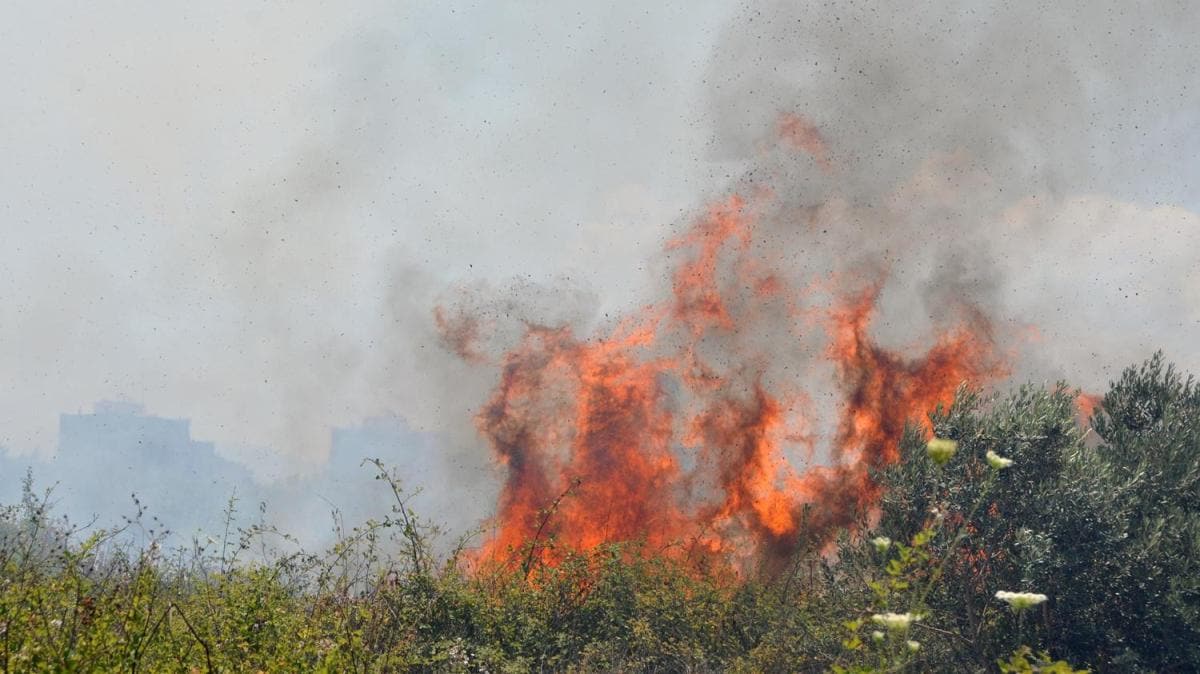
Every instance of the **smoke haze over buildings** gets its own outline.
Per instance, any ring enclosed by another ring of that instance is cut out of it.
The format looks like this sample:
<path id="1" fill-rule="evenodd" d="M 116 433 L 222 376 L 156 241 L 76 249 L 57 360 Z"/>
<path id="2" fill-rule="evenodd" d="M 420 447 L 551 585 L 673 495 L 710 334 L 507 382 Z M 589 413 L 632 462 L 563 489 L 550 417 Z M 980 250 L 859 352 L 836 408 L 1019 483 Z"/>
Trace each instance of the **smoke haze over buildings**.
<path id="1" fill-rule="evenodd" d="M 391 432 L 430 485 L 473 495 L 468 515 L 486 515 L 496 484 L 491 457 L 471 422 L 497 378 L 495 360 L 460 359 L 439 337 L 434 306 L 486 321 L 485 353 L 499 353 L 527 322 L 575 324 L 581 335 L 662 290 L 663 243 L 729 190 L 773 192 L 762 218 L 778 265 L 803 278 L 871 268 L 887 274 L 876 329 L 888 345 L 917 345 L 936 326 L 959 319 L 964 302 L 986 308 L 1014 352 L 1014 377 L 1099 388 L 1123 366 L 1160 348 L 1187 369 L 1200 371 L 1200 209 L 1196 87 L 1200 17 L 1188 3 L 923 3 L 915 7 L 837 3 L 661 3 L 652 8 L 565 3 L 549 6 L 454 3 L 133 3 L 97 8 L 19 0 L 0 7 L 0 83 L 9 104 L 0 134 L 0 414 L 0 446 L 23 461 L 65 460 L 58 415 L 110 397 L 144 401 L 153 414 L 192 420 L 188 437 L 216 443 L 212 451 L 278 487 L 278 500 L 300 503 L 288 477 L 325 471 L 338 438 L 369 448 Z M 812 124 L 806 151 L 778 138 L 788 114 Z"/>

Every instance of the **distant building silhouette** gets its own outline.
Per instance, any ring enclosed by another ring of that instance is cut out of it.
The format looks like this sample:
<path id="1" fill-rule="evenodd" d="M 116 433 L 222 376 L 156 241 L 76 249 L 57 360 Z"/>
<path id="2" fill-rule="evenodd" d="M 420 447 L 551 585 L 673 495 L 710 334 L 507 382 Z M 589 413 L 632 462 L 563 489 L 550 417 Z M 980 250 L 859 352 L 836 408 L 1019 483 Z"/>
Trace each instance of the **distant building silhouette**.
<path id="1" fill-rule="evenodd" d="M 439 450 L 436 435 L 414 431 L 403 418 L 395 416 L 368 417 L 359 425 L 335 428 L 331 432 L 330 454 L 325 468 L 303 483 L 303 488 L 328 506 L 336 506 L 347 522 L 360 522 L 369 518 L 381 519 L 390 513 L 393 500 L 387 485 L 375 480 L 378 470 L 368 459 L 380 459 L 387 468 L 399 475 L 403 488 L 411 495 L 442 472 L 438 469 Z M 427 498 L 418 498 L 419 505 L 427 505 Z"/>
<path id="2" fill-rule="evenodd" d="M 425 482 L 424 478 L 437 466 L 438 448 L 436 435 L 414 431 L 402 417 L 395 416 L 367 417 L 359 426 L 333 428 L 331 436 L 330 454 L 325 474 L 330 482 L 342 489 L 350 489 L 374 478 L 377 472 L 375 466 L 363 462 L 368 459 L 378 458 L 389 468 L 397 471 L 408 488 L 413 488 L 416 484 Z"/>
<path id="3" fill-rule="evenodd" d="M 0 448 L 0 505 L 17 503 L 26 466 L 32 467 L 37 492 L 53 484 L 54 515 L 67 515 L 73 523 L 94 521 L 97 528 L 119 525 L 142 509 L 144 527 L 173 532 L 169 544 L 186 544 L 196 533 L 219 538 L 224 528 L 223 512 L 232 494 L 238 497 L 235 527 L 264 519 L 312 546 L 332 541 L 330 511 L 338 511 L 340 524 L 349 529 L 369 519 L 381 520 L 391 515 L 395 501 L 387 483 L 375 480 L 377 468 L 363 461 L 376 457 L 398 476 L 410 509 L 424 519 L 459 532 L 474 526 L 494 501 L 493 490 L 463 490 L 464 484 L 479 485 L 478 477 L 467 474 L 461 464 L 450 464 L 443 436 L 413 429 L 401 416 L 368 417 L 361 424 L 331 429 L 329 461 L 313 472 L 254 482 L 250 468 L 217 455 L 213 443 L 192 438 L 190 420 L 153 416 L 141 404 L 119 401 L 96 402 L 91 412 L 60 414 L 58 452 L 52 459 L 10 456 Z M 259 515 L 259 502 L 266 503 L 265 513 Z"/>
<path id="4" fill-rule="evenodd" d="M 75 517 L 96 516 L 99 525 L 114 525 L 123 517 L 138 514 L 133 498 L 135 494 L 149 521 L 155 516 L 173 531 L 187 536 L 199 528 L 211 531 L 219 524 L 222 509 L 234 490 L 245 493 L 253 489 L 247 470 L 216 455 L 213 443 L 193 440 L 188 419 L 172 419 L 149 415 L 139 403 L 103 401 L 96 404 L 92 413 L 66 414 L 60 415 L 58 452 L 41 481 L 49 478 L 59 482 L 60 508 Z"/>
<path id="5" fill-rule="evenodd" d="M 272 516 L 290 531 L 308 533 L 312 540 L 329 540 L 330 513 L 336 511 L 341 525 L 350 528 L 370 519 L 378 521 L 392 515 L 395 501 L 387 483 L 374 479 L 379 470 L 364 460 L 378 457 L 388 470 L 398 476 L 409 509 L 426 522 L 447 526 L 454 531 L 462 531 L 475 523 L 483 514 L 451 480 L 453 473 L 445 458 L 444 438 L 436 434 L 413 429 L 404 418 L 397 416 L 368 417 L 360 424 L 332 429 L 329 458 L 324 467 L 311 476 L 290 480 L 272 487 L 272 504 L 285 503 L 290 506 L 286 512 L 273 508 Z"/>

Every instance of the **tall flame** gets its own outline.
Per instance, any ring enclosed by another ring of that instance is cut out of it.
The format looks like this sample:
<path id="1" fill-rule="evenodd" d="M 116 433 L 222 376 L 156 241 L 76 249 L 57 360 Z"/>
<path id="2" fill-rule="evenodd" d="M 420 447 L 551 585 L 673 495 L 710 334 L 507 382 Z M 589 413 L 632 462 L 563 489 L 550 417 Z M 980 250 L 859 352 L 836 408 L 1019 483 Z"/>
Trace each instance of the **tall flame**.
<path id="1" fill-rule="evenodd" d="M 735 569 L 782 560 L 802 546 L 825 543 L 836 527 L 850 525 L 879 495 L 868 469 L 895 462 L 905 423 L 950 400 L 961 381 L 983 382 L 1004 372 L 986 320 L 977 314 L 940 335 L 924 355 L 911 359 L 877 345 L 870 336 L 871 321 L 882 286 L 880 279 L 851 291 L 844 279 L 826 279 L 798 289 L 773 270 L 755 244 L 756 219 L 745 198 L 734 196 L 714 206 L 666 248 L 679 259 L 672 274 L 670 296 L 625 318 L 607 335 L 581 339 L 570 327 L 528 326 L 518 344 L 502 357 L 500 381 L 476 423 L 507 471 L 498 507 L 494 534 L 480 554 L 506 560 L 519 553 L 551 564 L 568 549 L 586 549 L 608 541 L 641 540 L 650 549 L 722 560 Z M 831 369 L 842 402 L 833 407 L 839 419 L 821 448 L 812 398 L 802 387 L 803 372 L 791 378 L 772 371 L 773 349 L 790 350 L 787 344 L 756 345 L 752 337 L 783 316 L 796 340 L 810 329 L 824 332 L 827 346 L 809 356 L 812 373 Z M 476 353 L 463 346 L 473 337 L 474 322 L 455 322 L 439 313 L 439 324 L 459 326 L 448 343 L 473 359 Z"/>

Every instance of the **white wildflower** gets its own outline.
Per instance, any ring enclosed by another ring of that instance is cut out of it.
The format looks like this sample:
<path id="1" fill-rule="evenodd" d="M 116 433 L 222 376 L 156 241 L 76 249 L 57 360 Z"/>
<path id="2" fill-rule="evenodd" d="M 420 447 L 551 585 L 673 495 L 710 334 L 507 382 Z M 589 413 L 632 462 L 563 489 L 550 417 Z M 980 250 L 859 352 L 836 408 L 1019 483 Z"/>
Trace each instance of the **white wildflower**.
<path id="1" fill-rule="evenodd" d="M 949 461 L 957 451 L 957 442 L 952 440 L 939 438 L 935 437 L 928 442 L 926 449 L 928 455 L 938 466 L 943 465 Z"/>
<path id="2" fill-rule="evenodd" d="M 909 651 L 915 653 L 920 649 L 921 645 L 918 641 L 912 640 L 906 641 L 906 645 Z"/>
<path id="3" fill-rule="evenodd" d="M 884 640 L 885 636 L 884 632 L 876 630 L 871 633 L 872 640 L 876 643 L 880 643 Z"/>
<path id="4" fill-rule="evenodd" d="M 986 454 L 986 460 L 990 467 L 995 470 L 1001 470 L 1009 467 L 1013 464 L 1013 460 L 1001 456 L 997 454 L 992 450 L 988 450 Z"/>
<path id="5" fill-rule="evenodd" d="M 884 536 L 880 536 L 875 538 L 871 541 L 877 552 L 882 553 L 888 550 L 892 542 L 890 538 Z"/>
<path id="6" fill-rule="evenodd" d="M 1046 595 L 1037 593 L 1021 592 L 997 591 L 995 597 L 1009 604 L 1012 610 L 1019 612 L 1042 603 L 1049 599 Z"/>
<path id="7" fill-rule="evenodd" d="M 890 612 L 881 614 L 875 614 L 871 616 L 872 621 L 884 627 L 890 631 L 903 631 L 907 630 L 912 622 L 919 620 L 919 617 L 911 613 L 906 613 L 900 614 Z"/>

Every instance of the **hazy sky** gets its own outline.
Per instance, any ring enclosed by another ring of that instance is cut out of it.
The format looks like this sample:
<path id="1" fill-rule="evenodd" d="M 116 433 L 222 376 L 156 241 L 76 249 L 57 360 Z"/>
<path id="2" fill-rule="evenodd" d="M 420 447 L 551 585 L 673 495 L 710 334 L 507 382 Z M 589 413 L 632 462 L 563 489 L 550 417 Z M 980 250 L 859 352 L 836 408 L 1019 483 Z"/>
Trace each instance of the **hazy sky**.
<path id="1" fill-rule="evenodd" d="M 421 396 L 398 391 L 412 385 L 402 365 L 391 371 L 393 391 L 364 391 L 358 367 L 381 367 L 371 350 L 387 350 L 389 295 L 398 276 L 440 287 L 475 279 L 569 277 L 620 301 L 641 286 L 644 262 L 671 223 L 712 183 L 713 163 L 705 160 L 704 68 L 725 12 L 715 3 L 654 3 L 653 9 L 583 3 L 205 2 L 58 3 L 37 1 L 0 5 L 0 82 L 6 103 L 0 129 L 0 374 L 0 442 L 17 451 L 52 448 L 58 413 L 116 396 L 142 400 L 157 413 L 194 417 L 194 434 L 224 442 L 278 446 L 291 439 L 283 427 L 297 424 L 317 448 L 328 441 L 328 426 L 395 409 L 421 418 Z"/>
<path id="2" fill-rule="evenodd" d="M 1005 134 L 1003 159 L 989 190 L 1012 230 L 985 239 L 1023 238 L 1022 248 L 993 241 L 998 258 L 1026 254 L 1031 265 L 1002 265 L 1005 310 L 1045 321 L 1050 339 L 1068 343 L 1075 331 L 1094 337 L 1042 356 L 1052 377 L 1103 351 L 1099 380 L 1158 345 L 1184 364 L 1200 365 L 1200 277 L 1197 273 L 1200 148 L 1195 12 L 1185 4 L 1159 3 L 1127 18 L 1119 3 L 1067 3 L 1046 15 L 1028 2 L 1019 21 L 984 4 L 939 3 L 890 14 L 837 3 L 764 3 L 762 9 L 721 3 L 174 2 L 79 3 L 9 0 L 0 5 L 0 380 L 0 443 L 14 452 L 52 452 L 58 415 L 108 397 L 141 400 L 155 413 L 193 418 L 193 435 L 230 447 L 273 447 L 291 458 L 321 458 L 332 426 L 395 411 L 424 428 L 471 433 L 468 419 L 488 378 L 464 389 L 442 384 L 465 373 L 432 352 L 429 306 L 464 284 L 516 285 L 523 300 L 584 322 L 637 301 L 656 283 L 652 260 L 668 232 L 740 177 L 779 112 L 801 111 L 819 123 L 845 158 L 846 194 L 864 199 L 877 192 L 922 214 L 940 168 L 890 152 L 977 118 L 981 110 L 1026 124 Z M 985 147 L 969 132 L 929 154 Z M 1131 287 L 1145 303 L 1114 305 Z M 1110 265 L 1116 275 L 1096 276 L 1084 263 Z M 1060 154 L 1072 159 L 1062 171 L 1045 170 Z M 902 171 L 906 182 L 872 186 Z M 970 67 L 956 80 L 959 54 Z"/>

